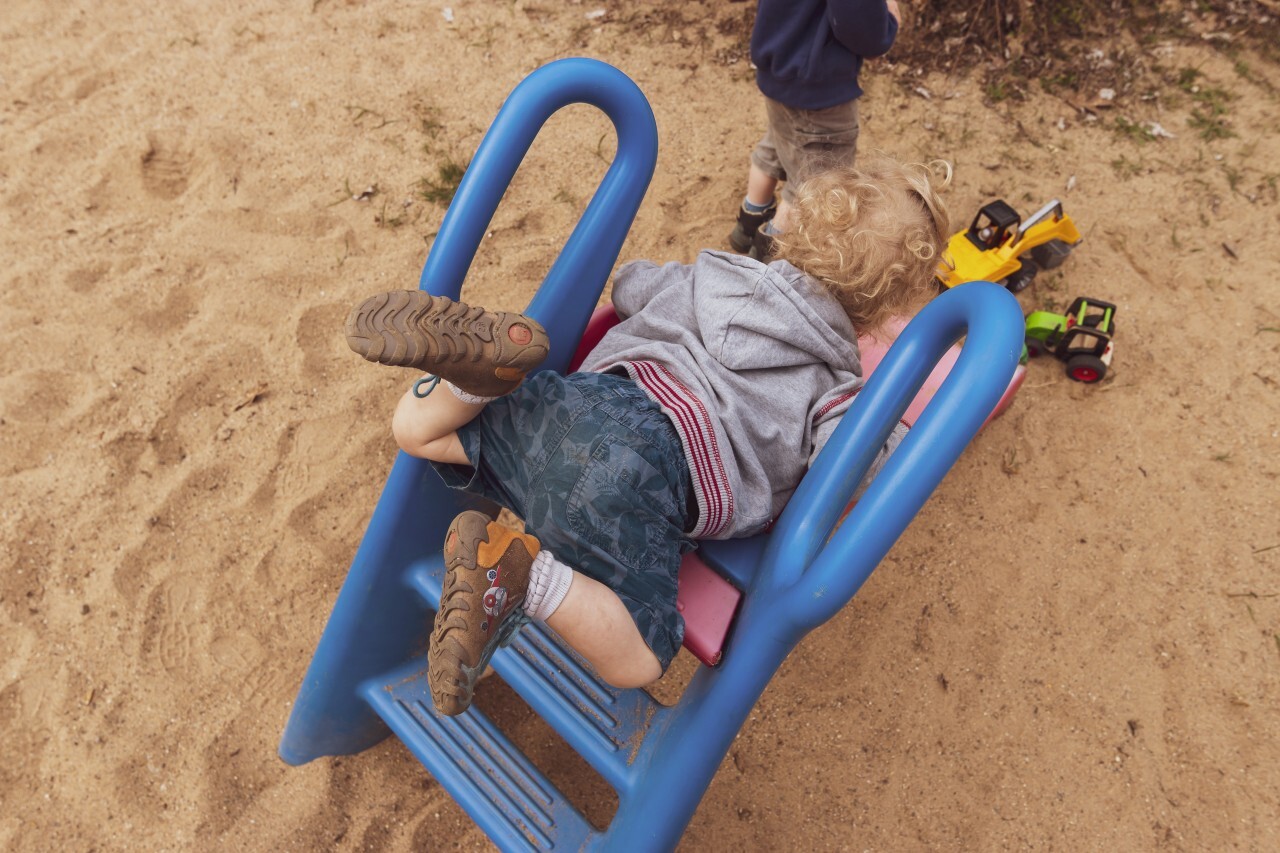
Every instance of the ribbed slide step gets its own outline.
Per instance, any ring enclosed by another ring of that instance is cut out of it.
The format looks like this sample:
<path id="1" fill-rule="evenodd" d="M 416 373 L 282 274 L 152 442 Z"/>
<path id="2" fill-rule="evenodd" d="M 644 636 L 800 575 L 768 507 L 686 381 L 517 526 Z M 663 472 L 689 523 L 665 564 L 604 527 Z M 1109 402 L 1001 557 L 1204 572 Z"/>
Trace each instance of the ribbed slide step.
<path id="1" fill-rule="evenodd" d="M 426 684 L 425 661 L 420 660 L 389 676 L 387 685 L 369 684 L 362 692 L 371 705 L 428 770 L 501 849 L 509 851 L 581 850 L 594 832 L 583 816 L 563 797 L 551 782 L 475 707 L 452 719 L 436 714 Z"/>
<path id="2" fill-rule="evenodd" d="M 427 685 L 425 659 L 421 658 L 365 684 L 360 693 L 421 762 L 490 837 L 504 850 L 580 850 L 599 835 L 576 808 L 476 706 L 456 718 L 437 715 Z M 670 713 L 643 690 L 619 690 L 601 682 L 591 668 L 541 624 L 531 622 L 522 629 L 514 643 L 493 656 L 493 666 L 518 694 L 610 783 L 623 799 L 636 783 L 637 772 L 632 765 L 647 730 Z M 412 565 L 407 578 L 433 608 L 439 605 L 444 561 L 438 555 Z"/>
<path id="3" fill-rule="evenodd" d="M 661 723 L 670 712 L 643 690 L 622 690 L 601 682 L 587 663 L 560 642 L 553 632 L 538 623 L 529 623 L 519 633 L 514 643 L 493 656 L 492 664 L 497 673 L 623 797 L 632 787 L 636 776 L 632 764 L 648 728 Z M 437 608 L 442 584 L 443 560 L 439 556 L 415 564 L 409 571 L 410 582 Z"/>

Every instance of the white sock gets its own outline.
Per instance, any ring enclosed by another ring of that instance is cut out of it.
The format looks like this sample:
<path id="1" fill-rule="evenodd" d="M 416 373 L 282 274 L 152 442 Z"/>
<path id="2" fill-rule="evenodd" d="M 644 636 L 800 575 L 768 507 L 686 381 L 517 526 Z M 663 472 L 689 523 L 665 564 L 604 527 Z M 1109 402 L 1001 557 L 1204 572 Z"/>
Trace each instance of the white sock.
<path id="1" fill-rule="evenodd" d="M 528 593 L 527 591 L 523 606 L 526 613 L 532 620 L 545 621 L 556 611 L 566 596 L 573 580 L 573 572 L 571 568 L 555 559 L 551 552 L 541 549 L 535 557 L 531 568 Z"/>
<path id="2" fill-rule="evenodd" d="M 449 381 L 445 380 L 445 384 L 454 395 L 463 402 L 471 404 L 486 404 L 496 399 L 496 397 L 488 397 L 471 394 L 460 389 Z"/>

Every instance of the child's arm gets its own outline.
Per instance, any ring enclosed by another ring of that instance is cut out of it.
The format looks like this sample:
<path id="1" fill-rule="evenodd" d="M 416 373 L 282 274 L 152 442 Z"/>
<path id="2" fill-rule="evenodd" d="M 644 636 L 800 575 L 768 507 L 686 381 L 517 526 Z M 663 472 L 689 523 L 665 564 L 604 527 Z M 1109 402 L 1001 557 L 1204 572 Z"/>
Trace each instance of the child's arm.
<path id="1" fill-rule="evenodd" d="M 456 432 L 457 428 L 473 419 L 484 406 L 464 402 L 446 388 L 440 386 L 426 397 L 419 398 L 412 388 L 401 397 L 393 417 L 392 431 L 397 443 L 404 452 L 423 459 L 453 464 L 470 465 Z"/>
<path id="2" fill-rule="evenodd" d="M 627 319 L 642 310 L 654 296 L 674 283 L 686 280 L 689 275 L 689 266 L 672 261 L 660 267 L 650 261 L 640 260 L 627 263 L 619 268 L 615 275 L 612 293 L 612 302 L 620 318 Z"/>
<path id="3" fill-rule="evenodd" d="M 815 409 L 814 419 L 815 429 L 813 437 L 814 447 L 807 463 L 812 466 L 818 455 L 839 424 L 852 402 L 855 392 L 833 393 L 819 402 Z M 904 422 L 898 422 L 877 454 L 853 497 L 855 501 L 885 465 L 891 455 L 905 437 L 909 428 Z"/>
<path id="4" fill-rule="evenodd" d="M 836 39 L 852 52 L 860 56 L 869 58 L 883 55 L 891 48 L 898 31 L 898 17 L 885 0 L 828 0 L 827 5 L 829 21 Z"/>

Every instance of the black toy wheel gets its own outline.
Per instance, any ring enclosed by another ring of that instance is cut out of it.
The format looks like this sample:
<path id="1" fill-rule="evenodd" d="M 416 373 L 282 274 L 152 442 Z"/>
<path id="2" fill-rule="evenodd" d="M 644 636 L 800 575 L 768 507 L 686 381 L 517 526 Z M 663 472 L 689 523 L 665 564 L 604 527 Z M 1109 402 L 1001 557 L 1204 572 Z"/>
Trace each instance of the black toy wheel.
<path id="1" fill-rule="evenodd" d="M 1029 358 L 1035 358 L 1043 355 L 1046 351 L 1046 347 L 1043 341 L 1032 337 L 1025 337 L 1025 344 L 1027 352 Z"/>
<path id="2" fill-rule="evenodd" d="M 1039 270 L 1038 264 L 1030 257 L 1025 255 L 1020 258 L 1021 267 L 1009 275 L 1005 280 L 1005 285 L 1010 292 L 1019 293 L 1031 284 Z"/>
<path id="3" fill-rule="evenodd" d="M 1067 375 L 1073 380 L 1088 384 L 1096 383 L 1102 380 L 1106 374 L 1107 366 L 1101 359 L 1091 355 L 1082 355 L 1073 356 L 1066 364 Z"/>
<path id="4" fill-rule="evenodd" d="M 1063 263 L 1072 250 L 1072 246 L 1059 239 L 1055 238 L 1046 243 L 1032 249 L 1030 253 L 1032 258 L 1039 267 L 1046 270 L 1055 269 Z"/>

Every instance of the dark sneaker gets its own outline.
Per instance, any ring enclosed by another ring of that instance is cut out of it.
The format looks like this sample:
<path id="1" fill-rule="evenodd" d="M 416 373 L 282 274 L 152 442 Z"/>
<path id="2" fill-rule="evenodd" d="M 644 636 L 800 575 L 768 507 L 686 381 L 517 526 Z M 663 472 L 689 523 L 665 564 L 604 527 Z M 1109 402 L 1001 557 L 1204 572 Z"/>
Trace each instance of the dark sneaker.
<path id="1" fill-rule="evenodd" d="M 728 242 L 735 252 L 746 254 L 752 248 L 754 239 L 760 227 L 772 219 L 776 211 L 776 202 L 772 202 L 767 209 L 759 213 L 753 213 L 747 210 L 744 204 L 739 210 L 735 226 L 728 238 Z"/>
<path id="2" fill-rule="evenodd" d="M 458 514 L 447 531 L 444 548 L 446 574 L 428 654 L 428 682 L 435 706 L 441 714 L 452 716 L 464 712 L 471 704 L 474 688 L 497 648 L 508 643 L 526 619 L 523 609 L 532 563 L 541 546 L 535 537 L 510 529 L 476 510 Z"/>
<path id="3" fill-rule="evenodd" d="M 518 386 L 526 374 L 545 359 L 549 351 L 549 339 L 541 324 L 521 314 L 488 311 L 418 290 L 386 292 L 367 298 L 353 309 L 344 327 L 349 346 L 367 360 L 389 365 L 409 367 L 444 378 L 466 393 L 487 397 L 504 395 Z"/>

